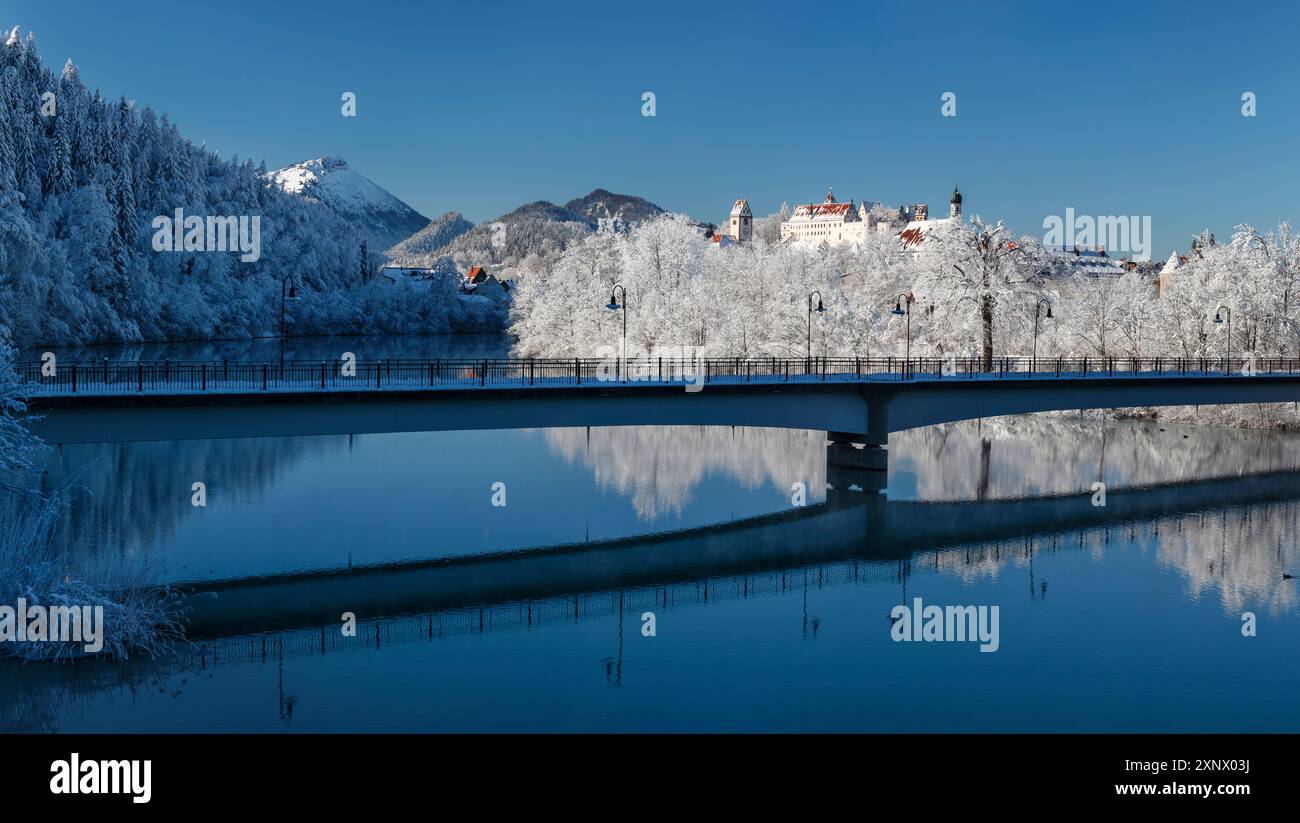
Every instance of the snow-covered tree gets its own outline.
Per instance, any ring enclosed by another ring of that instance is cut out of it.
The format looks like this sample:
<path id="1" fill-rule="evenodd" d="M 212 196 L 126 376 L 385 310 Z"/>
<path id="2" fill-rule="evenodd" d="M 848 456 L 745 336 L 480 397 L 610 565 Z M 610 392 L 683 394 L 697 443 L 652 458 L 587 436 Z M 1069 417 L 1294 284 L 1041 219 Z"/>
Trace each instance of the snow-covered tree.
<path id="1" fill-rule="evenodd" d="M 7 331 L 0 326 L 0 488 L 7 485 L 7 477 L 13 473 L 29 467 L 40 445 L 39 441 L 30 433 L 25 424 L 26 404 L 25 389 L 13 367 L 14 351 L 7 338 Z"/>
<path id="2" fill-rule="evenodd" d="M 263 168 L 237 158 L 225 160 L 185 139 L 167 118 L 122 99 L 111 102 L 86 89 L 71 61 L 57 75 L 42 66 L 33 41 L 14 29 L 0 43 L 0 320 L 18 345 L 262 336 L 278 333 L 280 285 L 286 275 L 298 276 L 308 299 L 297 305 L 291 333 L 376 333 L 405 331 L 448 332 L 453 322 L 490 322 L 503 316 L 504 304 L 461 295 L 456 289 L 430 289 L 406 305 L 375 292 L 374 277 L 358 278 L 359 234 L 327 208 L 269 185 Z M 154 251 L 154 217 L 172 217 L 178 208 L 187 216 L 258 218 L 261 226 L 261 258 L 243 263 L 236 252 Z M 39 104 L 45 92 L 55 93 L 56 112 L 48 117 Z M 368 316 L 365 306 L 382 306 L 380 313 Z"/>
<path id="3" fill-rule="evenodd" d="M 1030 238 L 1013 239 L 1003 223 L 989 224 L 977 217 L 971 223 L 936 223 L 937 228 L 923 234 L 920 253 L 924 274 L 917 286 L 939 318 L 951 322 L 949 332 L 957 348 L 961 348 L 973 324 L 978 330 L 978 346 L 984 370 L 991 369 L 995 350 L 995 333 L 1007 314 L 1022 306 L 1035 303 L 1044 281 L 1040 247 Z"/>

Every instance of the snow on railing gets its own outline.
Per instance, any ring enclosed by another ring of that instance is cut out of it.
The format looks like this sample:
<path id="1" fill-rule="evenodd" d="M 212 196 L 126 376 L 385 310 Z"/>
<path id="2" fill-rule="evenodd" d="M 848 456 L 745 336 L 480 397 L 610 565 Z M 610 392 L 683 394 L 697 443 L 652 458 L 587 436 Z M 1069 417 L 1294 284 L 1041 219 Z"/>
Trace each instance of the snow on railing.
<path id="1" fill-rule="evenodd" d="M 716 384 L 836 381 L 921 381 L 975 379 L 1069 379 L 1125 377 L 1213 377 L 1300 373 L 1300 358 L 1055 358 L 999 357 L 986 364 L 979 358 L 655 358 L 621 360 L 606 358 L 461 359 L 287 362 L 176 361 L 78 362 L 56 366 L 38 362 L 18 363 L 16 369 L 33 396 L 76 394 L 111 395 L 134 393 L 240 393 L 270 391 L 352 391 L 526 387 L 551 388 L 616 384 Z"/>

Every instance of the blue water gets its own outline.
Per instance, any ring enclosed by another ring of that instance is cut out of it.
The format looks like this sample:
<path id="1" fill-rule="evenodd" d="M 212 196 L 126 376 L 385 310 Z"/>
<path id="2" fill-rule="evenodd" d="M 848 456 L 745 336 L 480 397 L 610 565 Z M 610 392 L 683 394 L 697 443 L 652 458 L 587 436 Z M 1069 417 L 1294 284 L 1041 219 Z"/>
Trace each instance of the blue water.
<path id="1" fill-rule="evenodd" d="M 1294 685 L 1300 674 L 1300 618 L 1295 581 L 1300 490 L 1300 438 L 1287 434 L 1048 417 L 964 424 L 894 435 L 884 499 L 828 499 L 821 433 L 693 428 L 432 433 L 71 446 L 51 451 L 38 482 L 73 488 L 64 531 L 70 572 L 118 561 L 145 566 L 155 582 L 219 587 L 211 606 L 232 609 L 240 592 L 280 575 L 381 567 L 354 638 L 282 595 L 269 596 L 234 630 L 205 630 L 162 659 L 46 665 L 0 662 L 1 728 L 76 731 L 513 731 L 517 730 L 1300 731 Z M 970 642 L 894 642 L 889 611 L 918 597 L 928 604 L 999 606 L 1000 648 L 987 654 Z M 1113 510 L 1134 499 L 1166 501 L 1131 517 L 1081 526 L 1052 514 L 985 529 L 998 507 L 1025 497 L 1085 501 L 1098 477 L 1106 481 Z M 927 541 L 930 512 L 947 512 L 962 539 Z M 808 487 L 808 520 L 790 520 L 795 483 Z M 559 571 L 535 558 L 559 545 L 568 552 Z M 207 483 L 207 507 L 189 505 L 193 481 Z M 410 584 L 416 595 L 385 611 L 383 602 Z M 1233 478 L 1273 472 L 1244 493 Z M 1255 614 L 1257 636 L 1242 636 L 1243 612 Z M 506 506 L 492 506 L 493 483 L 505 483 Z M 422 576 L 422 560 L 459 558 Z M 641 634 L 644 612 L 655 614 L 656 635 Z M 639 539 L 677 530 L 668 543 Z M 615 584 L 588 584 L 597 569 Z"/>

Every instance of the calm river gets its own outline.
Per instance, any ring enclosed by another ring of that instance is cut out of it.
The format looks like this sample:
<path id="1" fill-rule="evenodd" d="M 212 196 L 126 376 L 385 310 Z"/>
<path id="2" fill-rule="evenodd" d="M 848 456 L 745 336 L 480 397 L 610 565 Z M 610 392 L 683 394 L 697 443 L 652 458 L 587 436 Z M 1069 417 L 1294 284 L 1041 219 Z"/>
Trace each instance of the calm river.
<path id="1" fill-rule="evenodd" d="M 119 566 L 190 593 L 194 619 L 188 641 L 161 659 L 47 665 L 0 661 L 0 729 L 77 731 L 877 730 L 882 731 L 1300 731 L 1300 609 L 1297 604 L 1297 519 L 1300 515 L 1300 435 L 1046 415 L 952 424 L 893 435 L 886 494 L 829 493 L 822 432 L 717 428 L 556 429 L 104 444 L 53 448 L 33 484 L 71 489 L 62 529 L 69 574 Z M 892 611 L 919 599 L 926 605 L 998 607 L 997 650 L 982 653 L 978 642 L 897 642 Z M 504 355 L 505 343 L 489 339 L 446 345 L 435 340 L 291 342 L 290 357 Z M 77 358 L 272 359 L 278 343 L 59 352 Z M 206 483 L 207 506 L 191 506 L 191 485 Z M 344 611 L 357 615 L 355 637 L 341 631 Z M 1097 481 L 1106 485 L 1106 506 L 1092 505 Z"/>

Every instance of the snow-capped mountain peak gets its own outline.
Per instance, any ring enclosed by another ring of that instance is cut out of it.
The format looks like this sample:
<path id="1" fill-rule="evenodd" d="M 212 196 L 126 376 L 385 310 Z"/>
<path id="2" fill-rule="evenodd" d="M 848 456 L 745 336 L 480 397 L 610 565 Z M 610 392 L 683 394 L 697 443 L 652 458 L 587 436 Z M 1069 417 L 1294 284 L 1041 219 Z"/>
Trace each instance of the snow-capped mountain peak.
<path id="1" fill-rule="evenodd" d="M 350 171 L 344 158 L 332 155 L 326 155 L 316 159 L 303 161 L 272 172 L 272 178 L 284 191 L 291 193 L 303 193 L 309 191 L 328 175 L 345 170 Z M 354 179 L 360 175 L 352 173 Z"/>
<path id="2" fill-rule="evenodd" d="M 268 173 L 269 180 L 284 191 L 321 203 L 349 222 L 369 241 L 372 251 L 381 252 L 425 227 L 430 221 L 401 200 L 349 166 L 343 158 L 336 155 L 326 155 L 315 159 L 303 161 Z"/>

